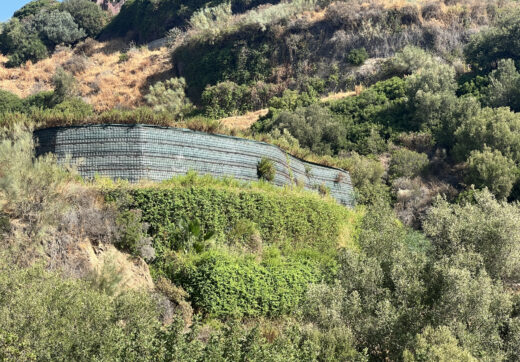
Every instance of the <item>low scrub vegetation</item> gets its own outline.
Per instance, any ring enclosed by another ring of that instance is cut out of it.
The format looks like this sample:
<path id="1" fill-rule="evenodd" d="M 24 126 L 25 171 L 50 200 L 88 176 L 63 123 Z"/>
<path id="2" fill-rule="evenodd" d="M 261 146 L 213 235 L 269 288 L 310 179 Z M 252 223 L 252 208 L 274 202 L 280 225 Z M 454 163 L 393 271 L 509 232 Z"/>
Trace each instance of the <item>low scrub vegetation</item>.
<path id="1" fill-rule="evenodd" d="M 133 360 L 392 361 L 517 361 L 520 348 L 520 236 L 519 171 L 520 162 L 518 4 L 512 1 L 334 2 L 293 1 L 268 5 L 261 2 L 202 3 L 132 0 L 102 33 L 107 36 L 135 31 L 127 36 L 141 42 L 169 31 L 171 59 L 159 52 L 84 40 L 72 51 L 58 51 L 49 59 L 0 73 L 0 85 L 10 84 L 0 97 L 0 360 Z M 272 185 L 276 170 L 267 158 L 258 163 L 259 182 L 250 183 L 189 173 L 160 183 L 81 179 L 72 163 L 57 164 L 54 156 L 35 157 L 32 128 L 92 123 L 142 123 L 183 127 L 250 138 L 271 143 L 302 159 L 349 170 L 358 206 L 346 209 L 326 195 L 331 191 L 321 183 L 311 193 L 296 184 L 282 188 Z M 98 32 L 101 23 L 89 16 L 91 7 L 82 1 L 37 0 L 24 7 L 2 28 L 0 47 L 13 46 L 10 60 L 23 59 L 26 53 L 38 59 L 57 48 L 57 41 L 73 44 Z M 215 118 L 263 109 L 261 118 L 248 131 L 225 130 Z M 126 79 L 101 84 L 103 59 L 110 63 L 112 78 L 135 72 Z M 24 87 L 35 74 L 43 80 L 45 88 Z M 133 91 L 106 96 L 120 84 L 127 84 Z M 38 30 L 15 37 L 25 27 Z M 12 93 L 15 79 L 24 89 Z"/>

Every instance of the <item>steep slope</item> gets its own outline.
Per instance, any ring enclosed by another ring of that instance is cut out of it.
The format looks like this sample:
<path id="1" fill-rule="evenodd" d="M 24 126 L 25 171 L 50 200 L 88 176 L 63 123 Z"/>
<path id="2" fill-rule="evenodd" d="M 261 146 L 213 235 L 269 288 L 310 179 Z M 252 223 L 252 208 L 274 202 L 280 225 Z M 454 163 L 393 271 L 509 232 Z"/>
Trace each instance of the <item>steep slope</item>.
<path id="1" fill-rule="evenodd" d="M 123 108 L 140 106 L 143 102 L 143 95 L 147 93 L 149 85 L 164 78 L 168 78 L 171 67 L 166 48 L 150 51 L 145 47 L 140 48 L 130 47 L 126 42 L 116 41 L 102 43 L 88 41 L 72 50 L 68 48 L 60 48 L 49 58 L 33 64 L 29 62 L 22 67 L 9 69 L 0 64 L 0 88 L 16 94 L 22 98 L 38 92 L 51 89 L 51 80 L 57 68 L 61 67 L 73 73 L 78 83 L 79 95 L 99 112 L 117 107 Z M 4 62 L 7 58 L 0 56 L 0 62 Z M 122 57 L 123 53 L 127 55 Z"/>

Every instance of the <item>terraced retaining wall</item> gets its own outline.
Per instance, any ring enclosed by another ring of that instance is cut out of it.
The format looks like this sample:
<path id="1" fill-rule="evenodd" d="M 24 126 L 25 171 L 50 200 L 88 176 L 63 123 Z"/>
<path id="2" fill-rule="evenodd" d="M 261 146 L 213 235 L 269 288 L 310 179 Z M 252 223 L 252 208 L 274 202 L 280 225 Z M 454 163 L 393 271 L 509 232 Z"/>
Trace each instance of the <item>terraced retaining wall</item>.
<path id="1" fill-rule="evenodd" d="M 258 181 L 257 164 L 264 157 L 271 159 L 277 171 L 273 183 L 280 186 L 298 182 L 303 183 L 305 188 L 315 190 L 322 185 L 328 187 L 332 196 L 344 205 L 350 206 L 354 204 L 353 190 L 349 174 L 347 171 L 306 162 L 289 155 L 274 145 L 241 138 L 221 135 L 215 135 L 183 129 L 141 125 L 92 125 L 88 126 L 58 127 L 34 131 L 38 142 L 37 155 L 50 152 L 56 154 L 59 161 L 63 161 L 68 154 L 73 161 L 81 159 L 79 171 L 83 177 L 91 178 L 98 174 L 116 179 L 120 178 L 134 182 L 144 179 L 159 181 L 168 179 L 174 176 L 185 174 L 190 170 L 219 177 L 229 176 L 240 180 L 251 181 Z"/>

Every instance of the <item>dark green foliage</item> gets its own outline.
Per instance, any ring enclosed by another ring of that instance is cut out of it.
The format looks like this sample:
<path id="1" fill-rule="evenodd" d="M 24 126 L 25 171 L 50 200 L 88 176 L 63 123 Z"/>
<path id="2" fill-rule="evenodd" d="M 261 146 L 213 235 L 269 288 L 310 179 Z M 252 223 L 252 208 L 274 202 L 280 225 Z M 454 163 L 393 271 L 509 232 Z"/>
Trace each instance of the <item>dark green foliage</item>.
<path id="1" fill-rule="evenodd" d="M 56 112 L 66 114 L 71 114 L 76 117 L 83 118 L 87 118 L 93 115 L 93 110 L 92 106 L 88 104 L 78 97 L 72 97 L 74 98 L 69 98 L 58 104 L 52 109 Z"/>
<path id="2" fill-rule="evenodd" d="M 145 238 L 146 233 L 146 229 L 143 228 L 142 219 L 142 213 L 138 210 L 128 210 L 120 213 L 117 217 L 117 225 L 120 231 L 118 240 L 114 244 L 120 249 L 128 252 L 134 255 L 137 255 L 142 239 Z"/>
<path id="3" fill-rule="evenodd" d="M 128 207 L 142 210 L 143 221 L 150 225 L 149 233 L 155 237 L 155 246 L 159 253 L 172 247 L 176 234 L 178 220 L 199 220 L 202 233 L 214 232 L 217 240 L 221 242 L 225 240 L 228 232 L 243 218 L 247 218 L 256 224 L 263 240 L 268 243 L 274 243 L 290 240 L 293 245 L 307 245 L 327 249 L 327 245 L 334 245 L 339 233 L 340 226 L 350 212 L 342 206 L 320 200 L 314 195 L 285 195 L 281 198 L 279 191 L 265 191 L 222 189 L 211 187 L 178 187 L 169 189 L 137 189 L 128 191 L 133 200 Z M 107 194 L 108 200 L 115 200 L 123 197 L 115 190 Z"/>
<path id="4" fill-rule="evenodd" d="M 301 302 L 309 284 L 320 280 L 313 265 L 300 262 L 277 261 L 260 264 L 251 258 L 234 257 L 228 254 L 219 252 L 209 252 L 202 255 L 181 269 L 178 276 L 174 276 L 174 280 L 179 281 L 189 294 L 194 307 L 203 311 L 211 316 L 217 317 L 240 316 L 274 316 L 287 314 L 295 309 Z"/>
<path id="5" fill-rule="evenodd" d="M 276 86 L 262 82 L 258 82 L 250 85 L 239 85 L 233 82 L 225 81 L 212 86 L 208 86 L 202 93 L 201 100 L 202 106 L 206 115 L 215 119 L 259 109 L 266 107 L 269 101 L 276 93 Z"/>
<path id="6" fill-rule="evenodd" d="M 246 32 L 240 35 L 242 40 L 237 40 L 231 43 L 227 40 L 223 40 L 210 43 L 196 43 L 184 45 L 175 50 L 172 55 L 176 68 L 182 69 L 181 75 L 185 78 L 188 85 L 188 95 L 195 101 L 199 100 L 204 89 L 209 85 L 214 85 L 224 81 L 231 81 L 241 85 L 265 80 L 271 75 L 271 65 L 269 61 L 272 50 L 269 45 L 262 40 L 267 36 L 263 33 Z"/>
<path id="7" fill-rule="evenodd" d="M 265 118 L 256 123 L 252 128 L 256 131 L 269 132 L 275 130 L 281 131 L 286 130 L 299 141 L 300 145 L 318 154 L 336 154 L 343 150 L 354 151 L 363 154 L 380 153 L 386 150 L 385 139 L 391 137 L 398 130 L 412 130 L 406 110 L 405 83 L 402 79 L 395 77 L 385 81 L 379 82 L 357 96 L 349 97 L 323 105 L 317 104 L 319 93 L 313 85 L 306 86 L 307 91 L 301 92 L 285 90 L 282 97 L 275 97 L 270 101 L 271 111 Z"/>
<path id="8" fill-rule="evenodd" d="M 31 268 L 20 270 L 2 263 L 0 267 L 0 345 L 0 360 L 68 360 L 83 361 L 95 359 L 102 360 L 145 360 L 153 358 L 153 340 L 159 329 L 158 310 L 149 296 L 135 292 L 129 292 L 113 297 L 91 288 L 87 282 L 78 280 L 64 280 L 58 275 L 47 272 L 39 268 Z"/>
<path id="9" fill-rule="evenodd" d="M 423 153 L 420 153 L 403 148 L 400 148 L 392 152 L 391 156 L 390 167 L 389 173 L 392 178 L 407 177 L 411 178 L 420 175 L 425 169 L 429 162 L 427 155 Z"/>
<path id="10" fill-rule="evenodd" d="M 102 38 L 125 37 L 129 37 L 133 40 L 142 43 L 155 40 L 165 36 L 167 31 L 175 27 L 183 28 L 187 26 L 190 18 L 196 10 L 206 7 L 213 7 L 226 2 L 219 0 L 192 0 L 188 1 L 172 0 L 162 0 L 158 1 L 150 0 L 128 0 L 124 5 L 120 12 L 108 25 L 102 33 Z M 268 2 L 264 0 L 232 0 L 231 5 L 234 13 L 239 13 Z M 276 3 L 280 0 L 275 0 L 268 3 Z"/>
<path id="11" fill-rule="evenodd" d="M 496 67 L 500 59 L 514 59 L 518 67 L 520 64 L 520 45 L 517 40 L 520 39 L 520 19 L 516 11 L 506 15 L 494 26 L 486 30 L 481 31 L 474 35 L 465 49 L 465 55 L 470 64 L 476 69 L 488 72 Z"/>
<path id="12" fill-rule="evenodd" d="M 262 158 L 259 162 L 257 166 L 257 170 L 258 176 L 261 179 L 268 181 L 273 181 L 275 177 L 276 173 L 276 170 L 274 164 L 271 160 L 266 158 Z"/>
<path id="13" fill-rule="evenodd" d="M 96 37 L 102 29 L 105 23 L 105 15 L 101 8 L 94 2 L 87 0 L 64 0 L 60 5 L 60 10 L 65 11 L 71 14 L 79 28 L 83 29 L 89 37 Z"/>
<path id="14" fill-rule="evenodd" d="M 53 91 L 46 91 L 42 92 L 39 92 L 28 97 L 24 99 L 25 102 L 28 107 L 32 107 L 40 109 L 52 108 L 53 107 L 54 93 Z"/>
<path id="15" fill-rule="evenodd" d="M 486 187 L 499 199 L 503 199 L 508 197 L 518 177 L 518 170 L 514 161 L 506 157 L 498 150 L 491 151 L 488 147 L 482 151 L 472 151 L 467 161 L 467 168 L 465 180 L 468 185 L 473 185 L 478 188 L 482 188 Z"/>
<path id="16" fill-rule="evenodd" d="M 319 98 L 319 91 L 312 86 L 312 84 L 306 84 L 303 91 L 285 89 L 280 97 L 274 97 L 269 100 L 268 104 L 271 109 L 278 110 L 287 110 L 294 111 L 300 107 L 305 107 L 309 106 L 314 103 L 318 102 Z"/>
<path id="17" fill-rule="evenodd" d="M 424 361 L 424 362 L 433 360 L 440 361 L 454 361 L 467 362 L 476 361 L 476 359 L 466 350 L 458 345 L 458 341 L 448 328 L 444 326 L 441 326 L 435 329 L 430 326 L 427 326 L 424 331 L 416 336 L 413 346 L 410 350 L 405 350 L 403 357 L 406 362 Z"/>
<path id="18" fill-rule="evenodd" d="M 336 153 L 341 149 L 345 148 L 344 141 L 346 134 L 345 130 L 337 119 L 336 120 L 327 108 L 315 104 L 305 108 L 297 108 L 294 112 L 288 111 L 282 111 L 275 117 L 271 127 L 282 130 L 285 129 L 298 140 L 301 146 L 308 148 L 314 152 L 320 154 L 327 154 Z"/>
<path id="19" fill-rule="evenodd" d="M 54 49 L 55 46 L 59 44 L 73 44 L 87 35 L 84 30 L 78 27 L 70 13 L 64 11 L 54 10 L 50 12 L 41 12 L 37 14 L 31 24 L 31 26 L 41 39 L 50 49 Z"/>
<path id="20" fill-rule="evenodd" d="M 462 200 L 460 204 L 451 205 L 444 200 L 439 200 L 429 213 L 423 225 L 426 235 L 430 238 L 438 253 L 442 255 L 451 255 L 463 250 L 474 251 L 482 255 L 487 272 L 494 278 L 505 280 L 517 279 L 520 275 L 520 265 L 518 257 L 520 252 L 517 233 L 518 225 L 517 220 L 519 213 L 517 205 L 506 203 L 502 201 L 497 201 L 488 190 L 474 191 L 469 200 Z"/>
<path id="21" fill-rule="evenodd" d="M 351 64 L 357 66 L 359 66 L 363 64 L 369 56 L 365 48 L 358 48 L 360 49 L 355 49 L 350 51 L 347 57 L 347 61 Z"/>
<path id="22" fill-rule="evenodd" d="M 487 146 L 498 150 L 505 156 L 517 162 L 520 162 L 520 139 L 519 135 L 520 125 L 520 115 L 511 111 L 506 108 L 484 108 L 475 115 L 464 120 L 455 132 L 455 145 L 453 151 L 458 160 L 465 161 L 472 150 L 482 150 Z"/>
<path id="23" fill-rule="evenodd" d="M 489 85 L 484 90 L 482 100 L 485 105 L 492 107 L 509 107 L 516 112 L 520 111 L 520 74 L 516 69 L 514 61 L 510 59 L 505 60 L 501 60 L 498 62 L 497 69 L 492 71 L 489 76 Z"/>
<path id="24" fill-rule="evenodd" d="M 459 87 L 457 91 L 457 95 L 460 96 L 468 94 L 480 99 L 484 90 L 489 84 L 489 79 L 488 77 L 473 73 L 468 73 L 463 75 L 458 78 Z"/>
<path id="25" fill-rule="evenodd" d="M 21 23 L 17 18 L 13 18 L 5 25 L 0 36 L 0 49 L 3 54 L 9 54 L 9 59 L 5 66 L 10 67 L 16 67 L 29 60 L 35 62 L 45 58 L 48 56 L 48 52 L 47 48 L 40 38 L 35 34 L 28 31 L 27 32 L 26 25 Z"/>
<path id="26" fill-rule="evenodd" d="M 74 17 L 67 11 L 61 11 L 59 7 L 70 6 L 51 0 L 39 0 L 31 2 L 15 13 L 14 17 L 7 22 L 0 35 L 0 51 L 4 54 L 9 56 L 8 67 L 16 67 L 29 60 L 33 62 L 46 58 L 50 52 L 59 44 L 73 44 L 86 35 L 85 31 L 76 23 Z M 74 4 L 80 2 L 88 7 L 93 7 L 100 11 L 98 6 L 86 0 L 74 0 Z M 83 19 L 80 10 L 77 14 L 79 21 Z"/>
<path id="27" fill-rule="evenodd" d="M 76 95 L 76 89 L 77 83 L 73 75 L 67 72 L 62 68 L 58 68 L 52 78 L 53 88 L 54 86 L 53 100 L 54 104 L 58 104 Z"/>
<path id="28" fill-rule="evenodd" d="M 0 90 L 0 113 L 13 112 L 21 112 L 24 108 L 24 104 L 23 100 L 14 94 L 4 90 Z"/>
<path id="29" fill-rule="evenodd" d="M 177 223 L 168 229 L 170 241 L 170 249 L 177 251 L 183 251 L 186 253 L 193 251 L 197 252 L 201 252 L 205 250 L 210 240 L 215 234 L 213 231 L 203 232 L 200 222 L 196 219 L 192 220 L 180 219 Z"/>
<path id="30" fill-rule="evenodd" d="M 60 4 L 57 0 L 33 0 L 25 5 L 14 13 L 13 17 L 20 19 L 23 19 L 30 16 L 35 16 L 43 10 L 52 10 L 58 8 Z"/>

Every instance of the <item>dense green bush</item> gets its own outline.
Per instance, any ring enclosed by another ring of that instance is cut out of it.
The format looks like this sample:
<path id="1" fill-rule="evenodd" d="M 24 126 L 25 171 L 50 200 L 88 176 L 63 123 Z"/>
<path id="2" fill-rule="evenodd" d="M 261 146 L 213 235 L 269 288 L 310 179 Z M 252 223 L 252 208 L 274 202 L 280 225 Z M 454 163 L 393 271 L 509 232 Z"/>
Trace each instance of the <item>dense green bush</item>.
<path id="1" fill-rule="evenodd" d="M 468 185 L 473 185 L 478 188 L 482 188 L 486 187 L 499 199 L 503 199 L 508 197 L 518 177 L 518 170 L 514 161 L 506 157 L 498 150 L 493 151 L 486 147 L 483 151 L 479 151 L 475 150 L 471 152 L 467 162 L 467 167 L 465 180 Z"/>
<path id="2" fill-rule="evenodd" d="M 182 187 L 146 188 L 131 189 L 127 191 L 132 200 L 128 207 L 142 210 L 143 220 L 150 225 L 149 233 L 155 238 L 155 247 L 159 253 L 170 248 L 172 236 L 174 238 L 175 225 L 178 220 L 200 220 L 201 229 L 205 232 L 213 231 L 217 240 L 221 242 L 226 240 L 226 236 L 240 220 L 247 218 L 256 224 L 263 240 L 268 243 L 278 243 L 289 240 L 293 246 L 307 246 L 325 250 L 336 243 L 342 226 L 347 220 L 351 211 L 333 202 L 326 202 L 316 195 L 308 192 L 284 191 L 278 187 L 272 190 L 252 189 L 220 186 L 211 181 L 209 184 L 192 187 L 188 184 Z M 106 197 L 111 201 L 123 197 L 118 190 L 109 190 Z M 284 196 L 279 196 L 282 191 Z"/>
<path id="3" fill-rule="evenodd" d="M 83 29 L 79 28 L 71 14 L 65 11 L 54 10 L 50 12 L 41 12 L 37 14 L 31 24 L 32 27 L 45 44 L 52 49 L 57 45 L 62 43 L 67 44 L 72 44 L 85 37 L 86 33 Z"/>
<path id="4" fill-rule="evenodd" d="M 0 90 L 0 113 L 13 112 L 21 112 L 24 108 L 24 104 L 23 100 L 14 94 L 4 90 Z"/>
<path id="5" fill-rule="evenodd" d="M 16 67 L 28 60 L 35 62 L 45 58 L 48 56 L 48 52 L 47 48 L 41 39 L 34 33 L 27 31 L 26 25 L 17 18 L 13 18 L 8 23 L 4 25 L 1 33 L 0 34 L 0 49 L 3 54 L 9 54 L 9 59 L 5 66 L 10 67 Z"/>
<path id="6" fill-rule="evenodd" d="M 149 87 L 149 92 L 145 97 L 147 102 L 155 111 L 162 112 L 167 112 L 171 113 L 173 117 L 181 118 L 192 109 L 191 102 L 186 98 L 185 91 L 186 83 L 184 78 L 172 78 L 163 82 L 159 82 Z"/>
<path id="7" fill-rule="evenodd" d="M 520 66 L 520 46 L 517 41 L 520 35 L 520 21 L 517 11 L 514 11 L 502 17 L 496 25 L 475 34 L 465 48 L 465 54 L 468 61 L 473 68 L 487 72 L 495 68 L 500 59 L 514 59 L 517 66 Z"/>
<path id="8" fill-rule="evenodd" d="M 50 10 L 57 9 L 60 5 L 57 0 L 33 0 L 28 3 L 14 13 L 13 17 L 20 19 L 26 18 L 30 16 L 35 16 L 43 10 Z"/>
<path id="9" fill-rule="evenodd" d="M 429 162 L 427 155 L 423 153 L 420 153 L 403 148 L 399 148 L 392 152 L 390 164 L 389 173 L 392 178 L 407 177 L 411 178 L 420 175 L 424 171 L 427 166 Z"/>
<path id="10" fill-rule="evenodd" d="M 114 296 L 107 295 L 90 287 L 89 283 L 81 280 L 64 280 L 61 276 L 47 272 L 40 268 L 17 269 L 3 262 L 0 266 L 0 328 L 0 360 L 69 360 L 84 361 L 93 359 L 104 360 L 146 360 L 152 358 L 154 350 L 154 338 L 159 329 L 158 310 L 152 299 L 143 293 L 129 292 Z"/>
<path id="11" fill-rule="evenodd" d="M 280 130 L 287 130 L 291 135 L 297 139 L 302 147 L 305 147 L 318 154 L 328 154 L 335 153 L 344 148 L 344 140 L 346 136 L 345 130 L 337 119 L 336 120 L 328 109 L 317 104 L 304 108 L 297 108 L 294 112 L 286 111 L 280 112 L 274 119 L 271 127 Z"/>
<path id="12" fill-rule="evenodd" d="M 56 71 L 52 78 L 52 82 L 54 89 L 53 96 L 53 100 L 54 104 L 58 104 L 64 101 L 77 95 L 77 82 L 73 75 L 66 71 L 60 67 Z"/>
<path id="13" fill-rule="evenodd" d="M 478 361 L 465 349 L 460 347 L 456 338 L 451 332 L 449 328 L 442 326 L 435 329 L 430 326 L 427 326 L 424 331 L 416 336 L 413 347 L 409 350 L 405 350 L 403 354 L 403 360 L 406 362 L 415 362 L 436 360 L 437 361 L 449 361 L 472 362 Z"/>
<path id="14" fill-rule="evenodd" d="M 507 108 L 484 108 L 477 112 L 474 116 L 464 119 L 454 134 L 455 136 L 455 143 L 453 151 L 455 157 L 460 161 L 466 160 L 472 150 L 482 150 L 487 146 L 498 150 L 505 156 L 517 162 L 520 162 L 520 138 L 519 134 L 520 126 L 520 115 L 511 111 Z"/>
<path id="15" fill-rule="evenodd" d="M 221 0 L 212 1 L 200 0 L 181 1 L 177 0 L 162 0 L 158 1 L 150 0 L 132 0 L 126 2 L 121 11 L 108 25 L 101 35 L 105 38 L 120 37 L 130 36 L 134 41 L 141 43 L 154 40 L 165 36 L 168 31 L 174 27 L 185 28 L 194 13 L 198 10 L 207 7 L 214 7 L 226 3 Z M 240 13 L 267 2 L 266 0 L 232 0 L 230 2 L 233 13 Z M 274 4 L 280 0 L 268 1 Z"/>
<path id="16" fill-rule="evenodd" d="M 105 16 L 99 6 L 87 0 L 70 0 L 60 4 L 57 0 L 37 0 L 29 3 L 15 13 L 14 17 L 5 24 L 0 35 L 0 51 L 10 58 L 6 66 L 13 67 L 18 66 L 29 60 L 34 62 L 46 58 L 50 52 L 54 50 L 57 45 L 62 44 L 71 45 L 88 35 L 95 36 L 100 30 L 105 20 Z"/>
<path id="17" fill-rule="evenodd" d="M 361 65 L 367 60 L 369 56 L 365 48 L 361 48 L 359 49 L 355 49 L 350 51 L 347 57 L 347 61 L 351 64 L 356 66 L 360 66 Z"/>
<path id="18" fill-rule="evenodd" d="M 181 270 L 172 280 L 181 284 L 189 294 L 194 307 L 214 317 L 240 316 L 274 316 L 287 314 L 299 306 L 307 289 L 308 284 L 315 282 L 320 279 L 317 268 L 311 264 L 294 261 L 278 261 L 265 264 L 256 262 L 253 258 L 234 257 L 226 253 L 218 252 L 208 252 L 198 256 Z"/>
<path id="19" fill-rule="evenodd" d="M 268 181 L 273 181 L 275 177 L 276 173 L 276 170 L 273 161 L 267 158 L 262 158 L 259 162 L 257 166 L 257 170 L 258 176 L 261 179 Z"/>
<path id="20" fill-rule="evenodd" d="M 206 87 L 201 96 L 201 103 L 205 113 L 208 117 L 219 118 L 244 113 L 248 111 L 256 110 L 266 107 L 270 99 L 278 93 L 277 89 L 280 88 L 275 85 L 266 83 L 260 81 L 250 85 L 239 85 L 233 82 L 225 81 L 212 86 Z"/>
<path id="21" fill-rule="evenodd" d="M 426 234 L 432 241 L 439 254 L 455 254 L 461 250 L 476 251 L 482 255 L 488 273 L 495 278 L 499 278 L 503 280 L 516 279 L 520 276 L 520 246 L 517 220 L 520 214 L 519 206 L 512 204 L 508 204 L 502 201 L 497 201 L 488 190 L 474 192 L 470 200 L 451 205 L 446 200 L 439 200 L 429 213 L 423 225 Z"/>
<path id="22" fill-rule="evenodd" d="M 493 107 L 509 107 L 516 112 L 520 111 L 520 74 L 517 70 L 514 62 L 511 58 L 506 60 L 500 60 L 497 65 L 497 69 L 492 71 L 489 75 L 489 85 L 484 89 L 482 99 L 484 104 Z"/>
<path id="23" fill-rule="evenodd" d="M 91 105 L 85 102 L 79 97 L 76 97 L 67 99 L 53 107 L 53 111 L 62 113 L 67 114 L 72 114 L 77 117 L 86 119 L 94 114 L 93 109 Z"/>
<path id="24" fill-rule="evenodd" d="M 97 36 L 105 25 L 106 17 L 100 6 L 88 0 L 65 0 L 60 5 L 60 10 L 70 13 L 74 19 L 79 28 L 84 30 L 89 37 L 93 37 Z"/>

